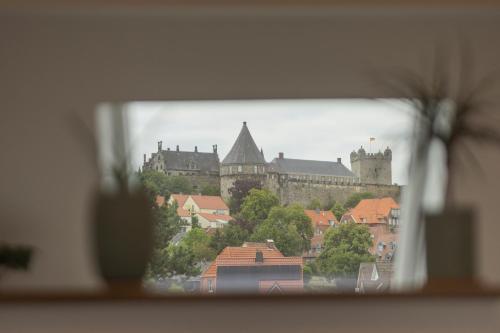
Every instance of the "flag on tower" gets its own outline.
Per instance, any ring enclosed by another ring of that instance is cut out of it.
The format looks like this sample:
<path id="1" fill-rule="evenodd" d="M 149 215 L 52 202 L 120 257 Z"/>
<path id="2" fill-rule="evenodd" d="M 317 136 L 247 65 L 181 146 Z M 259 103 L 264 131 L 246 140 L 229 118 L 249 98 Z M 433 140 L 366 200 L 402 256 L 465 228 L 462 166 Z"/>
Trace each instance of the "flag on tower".
<path id="1" fill-rule="evenodd" d="M 369 140 L 369 142 L 371 142 L 375 141 L 375 138 L 374 137 L 370 137 Z"/>

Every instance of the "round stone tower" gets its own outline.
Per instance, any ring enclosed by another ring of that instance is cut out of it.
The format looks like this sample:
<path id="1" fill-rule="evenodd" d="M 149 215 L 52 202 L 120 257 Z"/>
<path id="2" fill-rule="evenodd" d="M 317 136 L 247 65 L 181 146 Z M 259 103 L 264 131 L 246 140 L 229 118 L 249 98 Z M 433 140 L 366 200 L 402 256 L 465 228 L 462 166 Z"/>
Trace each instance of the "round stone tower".
<path id="1" fill-rule="evenodd" d="M 221 190 L 221 194 L 225 201 L 230 198 L 229 190 L 237 179 L 245 179 L 258 180 L 262 185 L 266 176 L 266 162 L 264 158 L 262 150 L 259 150 L 248 129 L 246 122 L 243 122 L 242 128 L 236 140 L 228 154 L 223 160 L 220 167 Z"/>

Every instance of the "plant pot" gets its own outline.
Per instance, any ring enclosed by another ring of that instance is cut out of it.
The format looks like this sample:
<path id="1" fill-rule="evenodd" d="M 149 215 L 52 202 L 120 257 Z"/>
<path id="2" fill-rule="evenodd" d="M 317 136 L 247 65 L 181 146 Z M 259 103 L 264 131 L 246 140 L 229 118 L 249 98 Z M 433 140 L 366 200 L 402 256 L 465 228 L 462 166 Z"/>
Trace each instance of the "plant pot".
<path id="1" fill-rule="evenodd" d="M 151 206 L 147 196 L 140 191 L 130 193 L 125 192 L 110 194 L 98 193 L 95 204 L 94 232 L 97 262 L 101 275 L 110 286 L 115 285 L 119 286 L 128 285 L 140 286 L 148 263 L 152 255 L 153 229 Z"/>
<path id="2" fill-rule="evenodd" d="M 441 214 L 427 215 L 425 219 L 426 252 L 427 266 L 428 286 L 437 285 L 460 285 L 469 286 L 474 281 L 475 273 L 474 238 L 475 234 L 474 223 L 475 216 L 473 210 L 469 208 L 455 208 L 444 210 Z"/>

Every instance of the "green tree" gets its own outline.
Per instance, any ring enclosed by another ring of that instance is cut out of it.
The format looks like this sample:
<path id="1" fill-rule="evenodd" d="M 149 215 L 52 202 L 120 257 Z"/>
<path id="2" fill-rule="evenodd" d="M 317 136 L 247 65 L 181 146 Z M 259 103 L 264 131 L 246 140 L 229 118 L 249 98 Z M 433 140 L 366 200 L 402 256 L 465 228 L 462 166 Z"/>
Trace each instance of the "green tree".
<path id="1" fill-rule="evenodd" d="M 180 176 L 168 176 L 161 172 L 148 170 L 138 174 L 140 181 L 150 195 L 154 199 L 158 194 L 167 198 L 173 193 L 180 193 L 193 194 L 193 188 L 190 182 L 186 177 Z"/>
<path id="2" fill-rule="evenodd" d="M 330 278 L 351 276 L 355 276 L 358 272 L 360 263 L 374 261 L 375 257 L 369 253 L 368 249 L 372 246 L 372 240 L 367 226 L 353 223 L 347 223 L 339 226 L 335 228 L 329 229 L 325 235 L 324 244 L 324 249 L 318 258 L 317 262 L 320 272 L 325 276 Z"/>
<path id="3" fill-rule="evenodd" d="M 375 198 L 375 195 L 369 192 L 362 192 L 360 193 L 355 193 L 350 196 L 346 201 L 344 205 L 346 209 L 354 208 L 361 200 Z"/>
<path id="4" fill-rule="evenodd" d="M 229 203 L 231 214 L 235 215 L 240 212 L 241 206 L 244 200 L 248 194 L 251 189 L 261 189 L 262 187 L 260 182 L 256 180 L 246 179 L 241 179 L 234 182 L 232 187 L 228 189 L 228 191 L 231 197 Z"/>
<path id="5" fill-rule="evenodd" d="M 311 210 L 320 209 L 321 209 L 321 205 L 322 207 L 320 200 L 317 198 L 315 198 L 311 200 L 307 207 L 307 209 Z"/>
<path id="6" fill-rule="evenodd" d="M 267 190 L 251 189 L 248 194 L 245 198 L 241 207 L 240 217 L 239 220 L 243 220 L 242 223 L 242 227 L 246 228 L 250 233 L 261 223 L 267 218 L 269 213 L 272 208 L 279 205 L 279 200 L 274 194 Z"/>
<path id="7" fill-rule="evenodd" d="M 215 258 L 216 254 L 215 250 L 210 247 L 211 238 L 203 229 L 199 228 L 195 228 L 190 230 L 184 237 L 181 242 L 181 245 L 184 245 L 191 250 L 194 256 L 196 262 L 207 261 L 213 260 Z"/>
<path id="8" fill-rule="evenodd" d="M 346 213 L 347 209 L 341 204 L 337 202 L 336 202 L 331 209 L 331 210 L 339 222 L 341 220 L 342 216 Z"/>
<path id="9" fill-rule="evenodd" d="M 163 173 L 155 171 L 148 170 L 139 173 L 139 179 L 142 184 L 150 196 L 152 200 L 158 195 L 166 196 L 164 197 L 168 198 L 170 196 L 171 192 L 169 188 L 169 180 L 167 176 Z"/>
<path id="10" fill-rule="evenodd" d="M 249 232 L 237 224 L 231 221 L 223 228 L 216 230 L 214 235 L 211 237 L 210 246 L 215 252 L 218 255 L 225 247 L 230 246 L 240 246 L 249 239 Z"/>
<path id="11" fill-rule="evenodd" d="M 172 193 L 176 193 L 193 194 L 193 188 L 189 179 L 185 177 L 181 176 L 167 176 L 168 180 L 168 190 Z"/>
<path id="12" fill-rule="evenodd" d="M 172 205 L 164 205 L 160 207 L 153 205 L 154 233 L 154 249 L 163 249 L 167 247 L 172 237 L 180 231 L 181 227 L 184 223 L 181 219 L 177 214 L 177 204 L 175 203 Z"/>
<path id="13" fill-rule="evenodd" d="M 220 186 L 206 185 L 202 187 L 201 192 L 202 195 L 219 196 L 220 196 Z"/>
<path id="14" fill-rule="evenodd" d="M 313 230 L 310 218 L 304 212 L 301 206 L 294 205 L 289 207 L 284 207 L 276 206 L 272 208 L 267 219 L 257 226 L 254 233 L 250 239 L 254 241 L 264 241 L 268 239 L 273 239 L 277 248 L 286 256 L 299 255 L 310 248 L 310 240 L 313 235 Z"/>
<path id="15" fill-rule="evenodd" d="M 171 245 L 167 248 L 166 269 L 166 275 L 169 277 L 177 275 L 195 276 L 201 273 L 200 268 L 196 266 L 197 261 L 195 255 L 192 250 L 188 246 L 182 245 Z"/>
<path id="16" fill-rule="evenodd" d="M 318 275 L 319 274 L 319 270 L 315 261 L 313 261 L 305 264 L 303 268 L 303 275 L 304 281 L 306 284 L 309 283 L 309 282 L 314 275 Z"/>
<path id="17" fill-rule="evenodd" d="M 191 218 L 191 225 L 192 229 L 202 228 L 201 227 L 199 221 L 199 220 L 198 216 L 194 215 Z"/>

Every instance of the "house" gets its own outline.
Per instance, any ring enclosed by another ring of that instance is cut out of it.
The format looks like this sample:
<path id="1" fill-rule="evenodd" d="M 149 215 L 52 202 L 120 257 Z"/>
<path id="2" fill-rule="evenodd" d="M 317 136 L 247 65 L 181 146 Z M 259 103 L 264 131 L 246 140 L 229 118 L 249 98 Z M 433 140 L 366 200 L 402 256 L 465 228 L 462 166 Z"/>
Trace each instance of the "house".
<path id="1" fill-rule="evenodd" d="M 239 293 L 257 293 L 266 294 L 299 292 L 303 291 L 303 262 L 301 257 L 285 257 L 274 245 L 273 240 L 268 240 L 267 243 L 254 243 L 246 242 L 240 247 L 226 247 L 203 273 L 201 277 L 201 292 L 210 294 L 230 292 Z"/>
<path id="2" fill-rule="evenodd" d="M 356 287 L 355 291 L 358 293 L 372 293 L 385 292 L 389 291 L 391 279 L 394 271 L 392 263 L 382 262 L 374 262 L 372 263 L 361 263 L 360 265 Z"/>
<path id="3" fill-rule="evenodd" d="M 311 240 L 311 246 L 309 251 L 302 256 L 308 261 L 312 260 L 319 255 L 323 249 L 324 236 L 327 230 L 339 224 L 339 223 L 332 211 L 324 211 L 317 209 L 315 210 L 304 210 L 304 212 L 311 220 L 313 226 L 314 234 Z"/>
<path id="4" fill-rule="evenodd" d="M 229 208 L 220 196 L 190 195 L 176 194 L 172 194 L 168 201 L 169 204 L 176 202 L 178 206 L 177 211 L 178 215 L 183 219 L 187 221 L 189 218 L 189 225 L 192 225 L 192 216 L 196 216 L 201 227 L 205 229 L 210 228 L 220 228 L 227 224 L 232 218 L 229 213 Z"/>
<path id="5" fill-rule="evenodd" d="M 189 195 L 176 194 L 172 194 L 167 202 L 168 205 L 172 205 L 175 201 L 178 205 L 177 211 L 176 209 L 177 214 L 181 219 L 185 225 L 181 227 L 181 234 L 191 230 L 192 220 L 192 215 L 189 211 L 182 208 L 180 203 L 184 204 L 188 196 Z M 156 204 L 161 207 L 165 204 L 165 197 L 163 196 L 157 195 L 156 200 Z"/>
<path id="6" fill-rule="evenodd" d="M 371 234 L 373 241 L 373 245 L 370 249 L 370 253 L 376 255 L 378 261 L 392 261 L 395 252 L 397 247 L 399 226 L 400 206 L 393 198 L 388 197 L 377 199 L 364 199 L 359 202 L 357 206 L 348 211 L 341 219 L 341 223 L 357 223 L 367 225 Z"/>
<path id="7" fill-rule="evenodd" d="M 224 227 L 228 222 L 232 220 L 232 217 L 229 215 L 221 215 L 205 213 L 198 213 L 194 215 L 198 218 L 198 221 L 201 227 L 205 229 L 209 229 L 207 228 L 214 229 Z"/>

